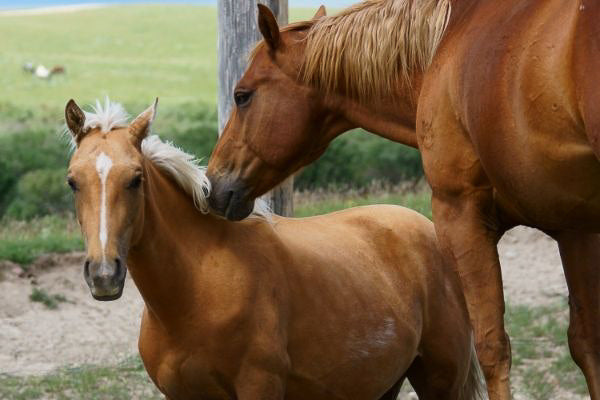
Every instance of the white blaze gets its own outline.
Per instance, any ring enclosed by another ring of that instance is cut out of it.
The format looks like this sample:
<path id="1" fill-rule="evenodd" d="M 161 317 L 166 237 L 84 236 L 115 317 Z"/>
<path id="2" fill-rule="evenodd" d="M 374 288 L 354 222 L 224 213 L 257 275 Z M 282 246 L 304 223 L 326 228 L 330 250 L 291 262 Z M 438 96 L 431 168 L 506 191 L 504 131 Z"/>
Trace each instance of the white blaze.
<path id="1" fill-rule="evenodd" d="M 100 178 L 102 186 L 101 198 L 100 217 L 99 239 L 101 243 L 103 255 L 103 259 L 105 259 L 105 249 L 108 235 L 107 230 L 106 188 L 106 183 L 109 172 L 113 164 L 111 159 L 103 152 L 96 158 L 96 169 Z"/>

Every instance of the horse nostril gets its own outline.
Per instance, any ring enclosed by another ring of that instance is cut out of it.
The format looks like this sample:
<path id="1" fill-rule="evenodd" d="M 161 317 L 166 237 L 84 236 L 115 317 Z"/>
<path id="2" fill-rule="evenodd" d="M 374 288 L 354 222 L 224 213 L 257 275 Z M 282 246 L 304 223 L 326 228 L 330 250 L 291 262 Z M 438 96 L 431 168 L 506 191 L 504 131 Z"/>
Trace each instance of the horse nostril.
<path id="1" fill-rule="evenodd" d="M 89 272 L 90 262 L 89 260 L 86 260 L 84 266 L 84 276 L 89 276 Z"/>
<path id="2" fill-rule="evenodd" d="M 121 274 L 121 270 L 122 268 L 121 263 L 119 258 L 115 258 L 115 267 L 116 265 L 115 271 L 115 275 L 118 276 Z"/>

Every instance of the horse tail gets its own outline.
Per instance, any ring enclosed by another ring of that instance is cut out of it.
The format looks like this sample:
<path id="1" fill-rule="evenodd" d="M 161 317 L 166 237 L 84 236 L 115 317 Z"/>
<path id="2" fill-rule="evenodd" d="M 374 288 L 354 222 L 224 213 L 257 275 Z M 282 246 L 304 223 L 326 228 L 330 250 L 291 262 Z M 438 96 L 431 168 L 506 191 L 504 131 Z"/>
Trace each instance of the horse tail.
<path id="1" fill-rule="evenodd" d="M 471 350 L 468 374 L 459 399 L 462 400 L 480 400 L 484 399 L 484 390 L 485 392 L 483 376 L 476 353 L 473 336 L 472 335 L 471 346 Z"/>

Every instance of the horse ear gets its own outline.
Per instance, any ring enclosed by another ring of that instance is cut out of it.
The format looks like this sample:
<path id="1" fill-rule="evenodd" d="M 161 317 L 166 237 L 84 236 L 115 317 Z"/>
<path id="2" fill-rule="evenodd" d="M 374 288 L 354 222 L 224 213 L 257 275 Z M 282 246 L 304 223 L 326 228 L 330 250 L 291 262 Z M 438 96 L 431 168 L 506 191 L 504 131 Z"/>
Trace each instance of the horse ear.
<path id="1" fill-rule="evenodd" d="M 275 50 L 279 47 L 280 43 L 280 31 L 275 17 L 271 11 L 268 7 L 258 3 L 258 23 L 259 29 L 264 38 L 265 42 L 267 43 L 271 50 Z"/>
<path id="2" fill-rule="evenodd" d="M 325 6 L 323 5 L 321 5 L 315 14 L 312 19 L 314 21 L 318 20 L 321 18 L 326 16 L 327 15 Z"/>
<path id="3" fill-rule="evenodd" d="M 78 146 L 85 133 L 84 131 L 85 119 L 85 114 L 72 98 L 67 103 L 65 110 L 65 118 L 67 126 L 72 135 L 75 142 Z"/>
<path id="4" fill-rule="evenodd" d="M 133 122 L 129 126 L 129 133 L 135 146 L 139 149 L 143 140 L 147 137 L 150 132 L 151 125 L 156 115 L 157 106 L 158 102 L 158 98 L 156 98 L 155 102 L 147 109 L 135 118 Z"/>

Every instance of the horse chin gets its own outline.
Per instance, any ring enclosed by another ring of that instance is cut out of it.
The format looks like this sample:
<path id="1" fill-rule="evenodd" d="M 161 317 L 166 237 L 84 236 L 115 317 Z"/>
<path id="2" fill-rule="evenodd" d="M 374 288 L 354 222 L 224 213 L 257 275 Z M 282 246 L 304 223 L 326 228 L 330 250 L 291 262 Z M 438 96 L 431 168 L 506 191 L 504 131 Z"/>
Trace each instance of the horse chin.
<path id="1" fill-rule="evenodd" d="M 105 290 L 99 291 L 92 289 L 90 289 L 91 294 L 94 299 L 98 301 L 113 301 L 118 299 L 122 296 L 124 287 L 125 280 L 123 279 L 119 286 L 113 290 L 109 291 Z"/>
<path id="2" fill-rule="evenodd" d="M 242 220 L 250 215 L 254 208 L 254 200 L 248 196 L 249 191 L 241 180 L 230 180 L 226 178 L 224 179 L 211 179 L 212 190 L 208 200 L 210 209 L 212 213 L 231 221 L 238 221 Z"/>
<path id="3" fill-rule="evenodd" d="M 227 219 L 231 221 L 239 221 L 244 219 L 248 217 L 252 212 L 254 208 L 254 200 L 250 201 L 231 201 L 225 211 L 224 216 Z"/>
<path id="4" fill-rule="evenodd" d="M 122 295 L 122 290 L 116 294 L 112 295 L 102 296 L 97 296 L 93 294 L 92 295 L 93 298 L 98 301 L 113 301 L 119 299 Z"/>

